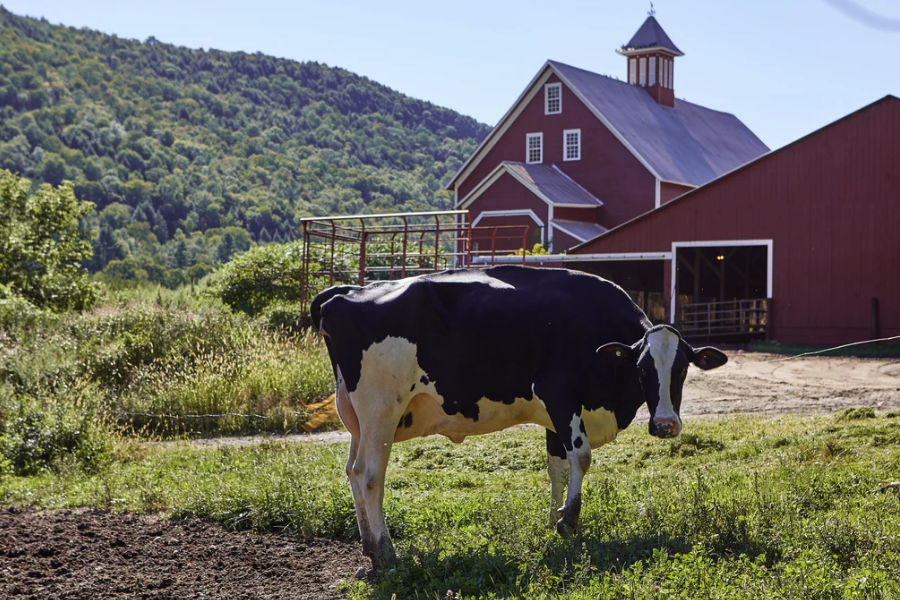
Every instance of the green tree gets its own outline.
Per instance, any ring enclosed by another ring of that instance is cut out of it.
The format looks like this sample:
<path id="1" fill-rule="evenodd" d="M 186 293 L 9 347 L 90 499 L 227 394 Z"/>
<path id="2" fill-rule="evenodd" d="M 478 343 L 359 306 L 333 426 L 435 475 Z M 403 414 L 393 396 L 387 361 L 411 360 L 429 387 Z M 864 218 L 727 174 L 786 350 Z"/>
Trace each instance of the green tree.
<path id="1" fill-rule="evenodd" d="M 81 260 L 90 259 L 92 252 L 90 241 L 83 236 L 78 227 L 79 221 L 93 210 L 93 203 L 78 201 L 69 181 L 56 188 L 44 183 L 31 195 L 31 182 L 6 171 L 0 171 L 0 282 L 35 305 L 59 311 L 85 308 L 95 300 L 96 288 L 87 280 L 87 273 L 80 268 Z"/>

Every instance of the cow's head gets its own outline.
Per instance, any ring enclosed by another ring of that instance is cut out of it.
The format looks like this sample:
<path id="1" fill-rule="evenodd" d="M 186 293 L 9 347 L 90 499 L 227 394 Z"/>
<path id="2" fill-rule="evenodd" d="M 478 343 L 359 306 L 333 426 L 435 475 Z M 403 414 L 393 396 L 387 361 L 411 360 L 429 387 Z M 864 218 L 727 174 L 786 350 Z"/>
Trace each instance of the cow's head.
<path id="1" fill-rule="evenodd" d="M 619 343 L 607 343 L 596 350 L 599 360 L 607 365 L 619 367 L 624 366 L 636 367 L 636 375 L 639 380 L 644 400 L 650 410 L 649 433 L 660 438 L 672 438 L 679 434 L 682 426 L 679 414 L 683 387 L 690 362 L 704 370 L 714 369 L 725 364 L 728 360 L 725 354 L 713 347 L 693 348 L 683 340 L 677 330 L 667 325 L 658 325 L 648 330 L 640 341 L 631 346 Z"/>

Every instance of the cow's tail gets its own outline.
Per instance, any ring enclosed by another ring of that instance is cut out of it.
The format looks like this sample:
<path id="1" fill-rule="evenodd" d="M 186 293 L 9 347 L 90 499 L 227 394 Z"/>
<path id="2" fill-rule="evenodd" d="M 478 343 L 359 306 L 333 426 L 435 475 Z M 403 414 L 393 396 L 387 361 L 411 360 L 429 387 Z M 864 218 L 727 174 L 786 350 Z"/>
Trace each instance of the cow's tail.
<path id="1" fill-rule="evenodd" d="M 344 285 L 346 286 L 334 286 L 318 294 L 314 299 L 310 307 L 310 314 L 313 325 L 317 330 L 321 330 L 321 308 L 323 304 L 335 296 L 340 295 L 344 295 L 356 290 L 363 289 L 357 286 Z"/>

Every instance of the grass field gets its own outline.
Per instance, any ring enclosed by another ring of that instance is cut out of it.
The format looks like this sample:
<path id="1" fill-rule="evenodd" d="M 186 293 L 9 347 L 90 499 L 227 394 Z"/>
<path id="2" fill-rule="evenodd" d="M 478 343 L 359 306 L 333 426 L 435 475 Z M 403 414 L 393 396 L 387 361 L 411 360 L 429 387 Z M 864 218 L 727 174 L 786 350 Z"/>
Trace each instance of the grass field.
<path id="1" fill-rule="evenodd" d="M 900 479 L 900 418 L 866 418 L 864 412 L 837 417 L 741 418 L 690 421 L 681 437 L 667 442 L 649 437 L 644 423 L 637 423 L 612 444 L 596 452 L 585 486 L 581 533 L 563 540 L 547 526 L 549 485 L 541 430 L 517 430 L 468 440 L 460 446 L 438 438 L 396 444 L 388 473 L 386 513 L 401 559 L 396 569 L 380 574 L 375 583 L 347 582 L 345 591 L 353 598 L 494 598 L 900 598 L 900 489 L 881 485 Z M 198 516 L 238 529 L 283 530 L 309 535 L 343 538 L 357 535 L 350 489 L 342 473 L 347 444 L 315 445 L 270 442 L 248 447 L 195 448 L 187 444 L 151 444 L 122 440 L 113 445 L 111 465 L 91 473 L 70 460 L 30 477 L 4 476 L 0 482 L 0 503 L 49 508 L 91 506 L 126 511 L 170 511 L 174 517 Z"/>

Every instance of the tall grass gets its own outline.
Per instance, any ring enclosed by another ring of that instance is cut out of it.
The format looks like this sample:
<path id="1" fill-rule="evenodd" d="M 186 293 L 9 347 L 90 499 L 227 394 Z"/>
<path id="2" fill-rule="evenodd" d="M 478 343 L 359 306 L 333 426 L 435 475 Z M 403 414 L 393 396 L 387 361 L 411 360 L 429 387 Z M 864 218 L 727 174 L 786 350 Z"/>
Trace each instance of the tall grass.
<path id="1" fill-rule="evenodd" d="M 17 473 L 33 471 L 11 456 L 34 455 L 34 465 L 47 465 L 57 456 L 51 451 L 33 452 L 25 448 L 40 436 L 40 446 L 50 449 L 52 436 L 36 433 L 50 429 L 71 432 L 55 434 L 66 453 L 74 453 L 72 439 L 83 439 L 87 431 L 96 438 L 91 444 L 108 445 L 100 439 L 106 434 L 169 437 L 189 435 L 296 431 L 309 417 L 306 405 L 320 401 L 332 391 L 333 377 L 323 342 L 314 334 L 268 326 L 265 320 L 232 314 L 210 299 L 188 289 L 174 292 L 160 288 L 109 292 L 106 305 L 89 312 L 56 316 L 30 313 L 23 319 L 8 314 L 0 331 L 0 452 Z"/>

